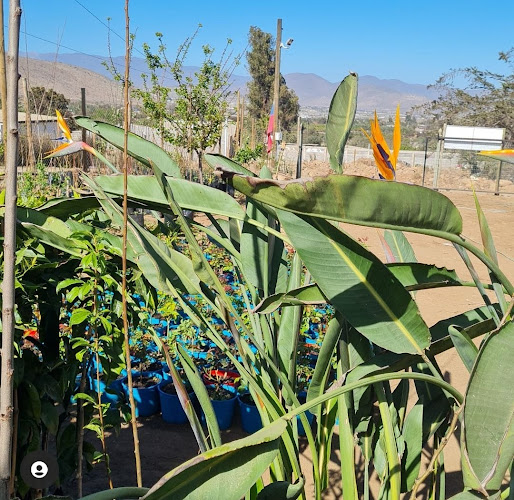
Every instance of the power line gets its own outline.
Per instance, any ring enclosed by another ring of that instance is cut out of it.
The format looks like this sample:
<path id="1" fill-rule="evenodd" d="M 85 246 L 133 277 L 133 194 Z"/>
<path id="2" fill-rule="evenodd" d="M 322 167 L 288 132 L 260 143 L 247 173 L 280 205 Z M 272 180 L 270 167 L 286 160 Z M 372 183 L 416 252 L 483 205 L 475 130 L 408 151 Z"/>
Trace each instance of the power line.
<path id="1" fill-rule="evenodd" d="M 90 10 L 85 6 L 78 0 L 74 1 L 85 10 L 98 21 L 111 32 L 124 42 L 125 42 L 125 38 L 119 34 L 97 16 Z M 135 49 L 140 55 L 145 56 L 139 49 L 135 48 Z"/>

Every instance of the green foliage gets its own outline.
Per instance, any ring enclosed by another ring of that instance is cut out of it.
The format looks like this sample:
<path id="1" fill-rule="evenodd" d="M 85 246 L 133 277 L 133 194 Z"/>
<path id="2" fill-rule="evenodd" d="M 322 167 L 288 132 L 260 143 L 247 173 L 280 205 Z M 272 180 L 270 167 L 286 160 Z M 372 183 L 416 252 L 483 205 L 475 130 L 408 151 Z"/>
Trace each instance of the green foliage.
<path id="1" fill-rule="evenodd" d="M 59 173 L 49 172 L 45 164 L 38 162 L 35 167 L 35 171 L 25 171 L 21 176 L 18 183 L 18 200 L 19 205 L 32 208 L 41 205 L 50 198 L 62 195 L 66 189 L 70 189 L 69 181 L 69 177 L 64 177 Z"/>
<path id="2" fill-rule="evenodd" d="M 232 160 L 210 154 L 207 158 L 246 199 L 246 209 L 224 192 L 165 175 L 153 157 L 158 153 L 139 141 L 130 153 L 139 157 L 144 146 L 156 177 L 128 178 L 128 198 L 146 208 L 172 216 L 181 236 L 175 248 L 165 245 L 167 230 L 150 232 L 129 221 L 128 259 L 134 284 L 142 280 L 150 297 L 155 290 L 175 299 L 188 319 L 179 326 L 181 336 L 197 341 L 205 339 L 234 366 L 255 402 L 265 428 L 244 439 L 222 444 L 214 413 L 196 363 L 177 341 L 178 359 L 206 415 L 209 439 L 199 424 L 177 370 L 171 362 L 174 386 L 182 389 L 182 401 L 202 453 L 164 476 L 144 498 L 227 498 L 227 483 L 234 498 L 255 497 L 266 487 L 260 478 L 268 468 L 270 480 L 283 495 L 304 495 L 300 462 L 297 417 L 301 418 L 311 452 L 315 497 L 319 499 L 328 485 L 328 465 L 332 449 L 336 416 L 340 418 L 339 439 L 345 498 L 355 498 L 358 492 L 354 467 L 358 445 L 365 456 L 365 476 L 373 466 L 385 495 L 395 498 L 408 490 L 416 498 L 421 451 L 428 450 L 440 472 L 444 466 L 428 443 L 431 438 L 440 451 L 454 432 L 458 417 L 463 414 L 462 461 L 466 487 L 482 494 L 499 495 L 501 483 L 512 460 L 512 400 L 507 393 L 513 383 L 508 364 L 513 345 L 511 309 L 502 314 L 498 303 L 470 311 L 428 327 L 410 291 L 441 286 L 477 286 L 487 298 L 481 282 L 464 283 L 454 272 L 417 262 L 406 238 L 397 231 L 411 231 L 452 241 L 464 256 L 464 249 L 474 254 L 489 268 L 495 292 L 512 300 L 514 287 L 498 266 L 490 233 L 479 210 L 485 252 L 462 237 L 462 218 L 455 204 L 439 193 L 416 186 L 338 175 L 307 182 L 276 182 L 264 168 L 260 179 Z M 18 221 L 27 245 L 19 260 L 19 293 L 35 304 L 39 298 L 26 276 L 39 283 L 36 272 L 50 263 L 70 280 L 60 286 L 68 291 L 72 343 L 83 361 L 94 348 L 84 326 L 105 337 L 108 329 L 95 305 L 94 289 L 106 284 L 119 266 L 117 251 L 121 240 L 104 229 L 120 227 L 122 214 L 115 198 L 122 192 L 120 177 L 102 177 L 87 181 L 98 201 L 94 210 L 84 204 L 77 222 L 77 203 L 51 203 L 40 210 L 19 210 Z M 379 258 L 340 229 L 338 221 L 390 230 L 385 238 L 397 263 L 384 265 Z M 454 340 L 472 371 L 465 398 L 442 377 L 434 356 L 453 347 Z M 27 378 L 24 407 L 36 421 L 49 405 L 38 404 L 39 387 Z M 402 382 L 393 392 L 390 380 L 413 380 L 418 403 L 413 408 L 407 405 L 409 384 Z M 316 346 L 301 345 L 313 324 L 322 332 Z M 182 216 L 185 208 L 207 214 L 209 226 Z M 487 335 L 475 358 L 462 342 Z M 209 260 L 205 254 L 207 237 L 220 248 Z M 137 304 L 131 316 L 134 330 L 141 324 Z M 304 413 L 311 410 L 316 419 L 312 430 Z M 300 404 L 298 391 L 308 389 L 307 403 Z M 44 417 L 49 429 L 56 429 L 51 412 Z M 29 320 L 32 309 L 19 308 L 19 316 Z M 430 472 L 439 488 L 445 475 Z M 330 304 L 320 316 L 311 306 Z M 24 447 L 36 446 L 24 431 Z M 320 344 L 315 367 L 308 363 Z M 49 262 L 49 256 L 60 251 L 60 259 Z M 231 272 L 235 285 L 228 285 L 227 274 Z M 65 254 L 71 264 L 60 266 Z M 86 237 L 86 227 L 98 238 Z M 98 352 L 107 352 L 107 341 Z"/>
<path id="3" fill-rule="evenodd" d="M 221 136 L 222 126 L 227 111 L 230 80 L 234 67 L 239 63 L 239 57 L 232 59 L 228 51 L 231 41 L 227 39 L 227 44 L 218 61 L 214 60 L 215 49 L 206 44 L 202 48 L 204 58 L 200 69 L 191 76 L 185 72 L 184 64 L 198 30 L 193 36 L 186 39 L 179 48 L 175 59 L 172 63 L 167 57 L 162 34 L 156 34 L 159 45 L 155 54 L 147 43 L 143 47 L 150 75 L 143 74 L 143 88 L 133 90 L 134 95 L 140 99 L 144 109 L 165 141 L 183 148 L 189 153 L 196 152 L 198 159 L 200 182 L 203 183 L 202 156 L 205 150 L 218 142 Z M 173 88 L 163 84 L 164 77 L 168 72 L 174 83 Z M 169 100 L 173 101 L 173 108 L 169 107 Z"/>
<path id="4" fill-rule="evenodd" d="M 437 99 L 426 104 L 422 109 L 430 118 L 430 126 L 434 136 L 437 131 L 445 123 L 473 126 L 501 127 L 506 129 L 505 140 L 510 141 L 514 140 L 514 108 L 512 104 L 514 100 L 514 74 L 512 70 L 514 58 L 514 48 L 507 51 L 499 53 L 499 59 L 507 65 L 508 69 L 506 73 L 496 73 L 476 67 L 470 67 L 453 70 L 444 74 L 431 86 L 441 93 Z"/>
<path id="5" fill-rule="evenodd" d="M 266 129 L 273 101 L 273 94 L 275 63 L 275 57 L 274 40 L 271 34 L 264 32 L 258 27 L 252 26 L 249 31 L 248 40 L 250 48 L 246 54 L 251 80 L 248 84 L 248 91 L 247 98 L 249 102 L 248 107 L 250 115 L 256 120 L 258 127 L 258 136 L 263 135 Z M 292 89 L 288 89 L 284 77 L 280 75 L 280 87 L 279 104 L 280 112 L 279 117 L 281 129 L 288 131 L 296 127 L 299 108 L 298 98 Z"/>
<path id="6" fill-rule="evenodd" d="M 43 115 L 55 116 L 55 110 L 60 111 L 63 116 L 67 118 L 70 101 L 64 95 L 59 93 L 52 89 L 43 87 L 31 87 L 29 93 L 29 108 L 31 113 Z"/>
<path id="7" fill-rule="evenodd" d="M 243 164 L 247 164 L 260 158 L 261 158 L 264 152 L 264 144 L 258 144 L 253 150 L 246 144 L 238 150 L 234 156 L 234 161 Z"/>

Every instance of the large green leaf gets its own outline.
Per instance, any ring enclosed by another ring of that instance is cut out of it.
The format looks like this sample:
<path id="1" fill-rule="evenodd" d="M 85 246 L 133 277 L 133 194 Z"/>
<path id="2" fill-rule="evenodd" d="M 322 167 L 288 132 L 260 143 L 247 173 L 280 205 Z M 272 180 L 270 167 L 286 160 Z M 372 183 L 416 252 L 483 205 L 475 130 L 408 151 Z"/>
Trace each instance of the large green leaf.
<path id="1" fill-rule="evenodd" d="M 290 307 L 282 311 L 280 324 L 278 332 L 277 345 L 278 365 L 284 378 L 288 380 L 294 390 L 297 378 L 297 355 L 301 321 L 302 317 L 302 307 Z M 300 285 L 302 273 L 302 261 L 296 253 L 293 258 L 288 284 L 288 288 L 295 288 Z M 286 404 L 291 405 L 292 402 L 287 394 L 285 394 Z"/>
<path id="2" fill-rule="evenodd" d="M 231 171 L 252 177 L 256 175 L 255 174 L 238 163 L 222 155 L 216 154 L 205 154 L 204 158 L 209 165 L 215 170 L 226 170 Z"/>
<path id="3" fill-rule="evenodd" d="M 172 498 L 194 500 L 224 500 L 228 498 L 239 499 L 244 495 L 266 470 L 278 454 L 279 439 L 288 427 L 285 420 L 280 419 L 257 432 L 245 438 L 225 444 L 195 457 L 176 468 L 161 478 L 142 499 L 147 500 L 167 500 Z"/>
<path id="4" fill-rule="evenodd" d="M 324 294 L 328 299 L 354 327 L 375 344 L 396 353 L 421 353 L 430 344 L 430 333 L 409 293 L 385 266 L 371 253 L 335 226 L 324 220 L 307 217 L 300 217 L 288 212 L 279 212 L 282 225 L 303 261 Z"/>
<path id="5" fill-rule="evenodd" d="M 460 329 L 452 325 L 448 330 L 453 343 L 468 372 L 471 372 L 472 368 L 477 356 L 478 349 L 467 334 L 464 329 Z"/>
<path id="6" fill-rule="evenodd" d="M 264 296 L 268 295 L 269 281 L 270 242 L 267 232 L 246 222 L 243 224 L 241 236 L 241 262 L 243 271 L 246 279 L 256 288 L 263 291 Z M 248 216 L 264 225 L 268 224 L 268 214 L 261 207 L 260 203 L 249 200 L 247 204 L 247 211 Z M 271 178 L 271 172 L 266 167 L 261 173 L 261 178 Z"/>
<path id="7" fill-rule="evenodd" d="M 78 198 L 56 198 L 48 201 L 36 209 L 37 211 L 42 212 L 48 215 L 64 219 L 68 218 L 71 215 L 81 213 L 85 211 L 99 206 L 98 200 L 93 196 L 85 196 Z"/>
<path id="8" fill-rule="evenodd" d="M 300 496 L 304 490 L 304 478 L 302 477 L 294 484 L 289 483 L 286 481 L 277 481 L 270 484 L 260 491 L 257 497 L 257 500 L 294 500 Z"/>
<path id="9" fill-rule="evenodd" d="M 88 495 L 82 498 L 81 500 L 125 500 L 123 499 L 131 500 L 135 500 L 146 494 L 148 492 L 148 488 L 129 487 L 120 487 L 99 492 Z"/>
<path id="10" fill-rule="evenodd" d="M 156 165 L 167 175 L 179 178 L 182 177 L 179 166 L 176 163 L 165 151 L 155 144 L 131 132 L 128 135 L 128 154 L 142 163 L 147 167 L 152 168 L 152 163 Z M 124 129 L 104 122 L 93 120 L 87 117 L 78 116 L 74 118 L 78 125 L 98 135 L 119 149 L 124 150 Z"/>
<path id="11" fill-rule="evenodd" d="M 245 219 L 245 213 L 236 200 L 220 190 L 196 183 L 170 177 L 166 178 L 172 190 L 174 198 L 181 208 L 227 216 L 241 220 Z M 155 176 L 132 176 L 128 177 L 128 197 L 133 200 L 144 202 L 155 208 L 169 210 L 169 203 Z M 94 179 L 105 192 L 119 196 L 123 195 L 123 176 L 100 176 Z"/>
<path id="12" fill-rule="evenodd" d="M 402 477 L 403 482 L 402 487 L 402 492 L 410 491 L 419 473 L 421 464 L 421 457 L 423 446 L 423 405 L 419 400 L 407 415 L 402 433 L 405 444 L 405 451 L 402 457 L 402 466 L 404 470 Z"/>
<path id="13" fill-rule="evenodd" d="M 355 116 L 357 105 L 358 81 L 358 76 L 354 73 L 350 73 L 341 83 L 337 89 L 331 101 L 326 128 L 326 136 L 327 148 L 330 158 L 330 165 L 332 169 L 341 174 L 343 168 L 344 148 L 352 127 Z"/>
<path id="14" fill-rule="evenodd" d="M 158 290 L 170 293 L 176 288 L 187 293 L 200 293 L 200 283 L 190 259 L 173 249 L 168 247 L 159 239 L 129 219 L 127 227 L 127 243 L 135 263 L 141 270 L 149 282 Z M 95 182 L 90 179 L 86 178 L 86 182 L 94 191 L 100 203 L 115 225 L 122 227 L 123 221 L 123 216 L 120 208 Z"/>
<path id="15" fill-rule="evenodd" d="M 458 277 L 454 271 L 432 265 L 413 263 L 404 263 L 402 264 L 386 264 L 386 266 L 408 291 L 451 286 L 456 286 L 467 284 Z M 312 283 L 293 290 L 272 295 L 262 300 L 255 309 L 254 312 L 258 312 L 264 314 L 270 313 L 282 306 L 297 305 L 317 305 L 326 303 L 328 301 L 316 283 Z"/>
<path id="16" fill-rule="evenodd" d="M 504 476 L 514 457 L 514 399 L 512 395 L 514 384 L 514 371 L 512 367 L 512 357 L 514 350 L 514 322 L 509 322 L 497 331 L 491 334 L 481 347 L 471 375 L 466 394 L 464 413 L 465 442 L 468 461 L 471 468 L 484 490 L 499 490 Z"/>
<path id="17" fill-rule="evenodd" d="M 450 233 L 454 235 L 460 234 L 462 230 L 462 219 L 458 210 L 452 202 L 442 194 L 423 187 L 395 182 L 386 182 L 357 176 L 337 175 L 290 181 L 280 181 L 245 177 L 228 171 L 223 173 L 237 190 L 252 198 L 277 208 L 301 214 L 355 224 L 439 235 Z"/>
<path id="18" fill-rule="evenodd" d="M 401 263 L 406 262 L 417 262 L 413 249 L 406 237 L 401 231 L 396 231 L 386 230 L 384 233 L 384 237 L 391 250 L 396 261 Z"/>

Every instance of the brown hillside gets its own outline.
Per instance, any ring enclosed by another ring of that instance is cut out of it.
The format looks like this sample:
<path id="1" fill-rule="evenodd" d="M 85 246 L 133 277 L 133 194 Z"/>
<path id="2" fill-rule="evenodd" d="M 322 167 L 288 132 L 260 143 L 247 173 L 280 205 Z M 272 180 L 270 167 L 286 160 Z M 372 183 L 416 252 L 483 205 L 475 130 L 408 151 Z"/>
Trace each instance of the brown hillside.
<path id="1" fill-rule="evenodd" d="M 113 106 L 122 106 L 122 92 L 120 84 L 90 70 L 56 62 L 51 62 L 25 58 L 20 58 L 20 75 L 27 78 L 29 87 L 41 86 L 53 89 L 72 101 L 81 101 L 81 87 L 86 88 L 86 102 L 93 104 L 107 104 Z"/>

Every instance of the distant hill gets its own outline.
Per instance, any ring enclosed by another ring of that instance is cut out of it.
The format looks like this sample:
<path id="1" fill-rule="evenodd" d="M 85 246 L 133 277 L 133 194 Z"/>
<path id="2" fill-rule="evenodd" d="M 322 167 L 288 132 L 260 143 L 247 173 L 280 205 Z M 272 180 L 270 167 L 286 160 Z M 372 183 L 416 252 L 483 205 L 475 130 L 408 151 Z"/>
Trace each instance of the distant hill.
<path id="1" fill-rule="evenodd" d="M 112 76 L 102 63 L 109 58 L 95 55 L 75 54 L 51 54 L 28 53 L 29 58 L 23 57 L 20 60 L 21 73 L 28 76 L 31 86 L 40 86 L 51 87 L 73 100 L 80 100 L 80 87 L 86 87 L 87 102 L 111 104 L 119 102 L 120 98 L 119 86 L 113 82 Z M 365 75 L 359 77 L 358 112 L 369 112 L 376 109 L 382 113 L 394 112 L 399 102 L 403 112 L 436 97 L 437 93 L 423 85 L 406 83 L 399 80 L 385 80 Z M 302 108 L 327 108 L 339 82 L 332 83 L 314 73 L 293 73 L 283 75 L 287 83 L 297 94 Z M 145 72 L 146 66 L 144 59 L 139 57 L 132 57 L 132 79 L 135 86 L 142 85 L 141 73 Z M 249 77 L 241 75 L 233 75 L 231 88 L 245 93 Z M 124 60 L 122 56 L 113 58 L 114 67 L 122 74 L 124 69 Z M 187 65 L 185 73 L 192 74 L 199 68 Z"/>

